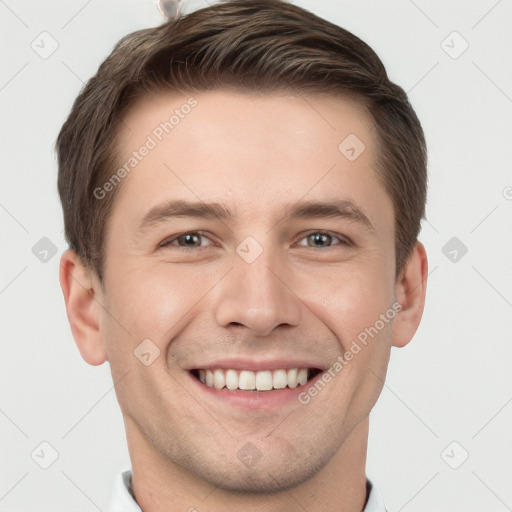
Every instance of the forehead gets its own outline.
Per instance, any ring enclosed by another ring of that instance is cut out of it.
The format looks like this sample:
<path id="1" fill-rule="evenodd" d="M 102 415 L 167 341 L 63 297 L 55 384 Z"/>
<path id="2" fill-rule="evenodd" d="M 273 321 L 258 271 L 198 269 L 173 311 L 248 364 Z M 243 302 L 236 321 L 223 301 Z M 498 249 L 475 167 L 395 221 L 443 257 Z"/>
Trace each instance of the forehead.
<path id="1" fill-rule="evenodd" d="M 297 156 L 305 152 L 321 161 L 331 161 L 339 156 L 339 143 L 348 135 L 357 136 L 370 150 L 366 156 L 370 156 L 374 146 L 372 122 L 367 110 L 360 100 L 323 94 L 306 95 L 293 92 L 278 92 L 259 94 L 253 92 L 222 89 L 187 94 L 155 93 L 141 97 L 129 108 L 120 131 L 120 151 L 126 155 L 142 142 L 144 137 L 150 136 L 160 146 L 169 146 L 186 140 L 188 148 L 202 148 L 210 142 L 215 148 L 221 141 L 225 144 L 239 142 L 241 136 L 248 135 L 254 140 L 253 148 L 262 140 L 268 145 L 267 149 L 278 149 L 282 153 L 287 145 L 289 157 L 298 143 Z M 245 149 L 251 149 L 246 140 Z"/>
<path id="2" fill-rule="evenodd" d="M 282 202 L 287 204 L 302 199 L 335 199 L 343 195 L 354 201 L 389 209 L 389 201 L 374 169 L 376 142 L 370 116 L 360 103 L 349 99 L 318 94 L 305 96 L 290 92 L 260 95 L 253 93 L 219 90 L 186 94 L 159 93 L 139 99 L 127 112 L 119 136 L 120 167 L 130 161 L 117 201 L 131 204 L 131 214 L 141 217 L 151 204 L 166 200 L 171 196 L 186 199 L 232 202 L 233 209 L 250 213 L 252 209 L 272 211 Z"/>

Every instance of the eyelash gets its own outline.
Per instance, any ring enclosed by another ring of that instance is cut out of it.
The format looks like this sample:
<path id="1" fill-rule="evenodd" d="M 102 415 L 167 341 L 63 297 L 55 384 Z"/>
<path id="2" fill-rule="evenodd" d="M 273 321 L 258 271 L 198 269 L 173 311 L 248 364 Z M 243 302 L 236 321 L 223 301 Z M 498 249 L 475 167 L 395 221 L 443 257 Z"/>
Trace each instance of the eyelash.
<path id="1" fill-rule="evenodd" d="M 339 243 L 329 245 L 323 248 L 330 248 L 338 245 L 347 247 L 352 246 L 352 242 L 345 236 L 322 230 L 312 230 L 302 236 L 299 241 L 306 239 L 312 235 L 324 235 L 332 237 L 332 241 L 337 240 Z M 159 246 L 160 248 L 173 247 L 172 243 L 178 240 L 178 239 L 187 235 L 197 235 L 201 237 L 208 238 L 204 232 L 200 231 L 189 231 L 173 236 L 172 238 L 164 240 Z M 199 249 L 204 248 L 204 246 L 196 247 L 189 247 L 176 245 L 175 247 L 186 249 Z M 302 247 L 309 247 L 314 249 L 315 247 L 306 246 L 302 245 Z M 317 249 L 322 249 L 322 247 L 318 247 Z M 215 245 L 213 243 L 209 245 Z"/>

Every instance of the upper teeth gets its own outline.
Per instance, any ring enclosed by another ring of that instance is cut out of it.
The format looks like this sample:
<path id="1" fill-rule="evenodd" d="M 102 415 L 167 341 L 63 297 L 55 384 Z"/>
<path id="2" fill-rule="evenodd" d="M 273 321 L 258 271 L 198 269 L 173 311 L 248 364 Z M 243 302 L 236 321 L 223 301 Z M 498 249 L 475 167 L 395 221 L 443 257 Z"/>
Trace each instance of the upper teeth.
<path id="1" fill-rule="evenodd" d="M 263 391 L 275 389 L 282 389 L 286 387 L 292 388 L 306 384 L 308 377 L 308 368 L 294 369 L 263 370 L 255 372 L 247 370 L 240 371 L 232 369 L 199 370 L 199 377 L 201 381 L 209 387 L 220 389 L 225 387 L 230 390 L 252 390 Z"/>

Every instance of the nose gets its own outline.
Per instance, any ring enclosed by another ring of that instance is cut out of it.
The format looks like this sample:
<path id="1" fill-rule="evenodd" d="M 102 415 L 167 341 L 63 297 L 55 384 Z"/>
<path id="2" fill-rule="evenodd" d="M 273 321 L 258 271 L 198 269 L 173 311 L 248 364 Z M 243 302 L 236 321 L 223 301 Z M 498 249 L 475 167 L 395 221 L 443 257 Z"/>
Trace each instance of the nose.
<path id="1" fill-rule="evenodd" d="M 278 265 L 276 259 L 268 251 L 264 251 L 256 261 L 248 263 L 236 254 L 234 256 L 234 267 L 220 283 L 215 310 L 216 319 L 219 325 L 226 327 L 233 325 L 243 326 L 251 330 L 255 336 L 267 336 L 276 328 L 280 326 L 299 326 L 301 315 L 301 301 L 287 282 L 287 274 L 283 266 Z"/>

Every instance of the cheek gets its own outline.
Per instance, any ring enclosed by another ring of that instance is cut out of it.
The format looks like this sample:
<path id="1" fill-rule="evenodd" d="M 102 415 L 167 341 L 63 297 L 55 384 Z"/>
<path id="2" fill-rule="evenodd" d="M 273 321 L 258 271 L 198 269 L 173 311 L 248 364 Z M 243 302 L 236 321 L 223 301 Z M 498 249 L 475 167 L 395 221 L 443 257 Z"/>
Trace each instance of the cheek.
<path id="1" fill-rule="evenodd" d="M 196 307 L 200 306 L 201 300 L 222 274 L 207 268 L 185 267 L 178 268 L 158 262 L 153 265 L 127 265 L 110 277 L 108 294 L 116 299 L 109 304 L 109 323 L 117 324 L 117 332 L 125 337 L 129 333 L 134 343 L 138 344 L 147 337 L 163 350 L 171 335 L 187 324 Z"/>
<path id="2" fill-rule="evenodd" d="M 307 306 L 337 337 L 343 351 L 348 349 L 355 339 L 378 322 L 379 335 L 386 336 L 390 333 L 388 328 L 381 328 L 380 315 L 385 314 L 391 306 L 393 299 L 393 288 L 391 279 L 385 280 L 379 267 L 372 268 L 366 265 L 363 269 L 352 268 L 315 279 L 315 290 L 303 290 L 302 297 L 308 297 Z M 386 327 L 390 326 L 386 322 Z"/>

